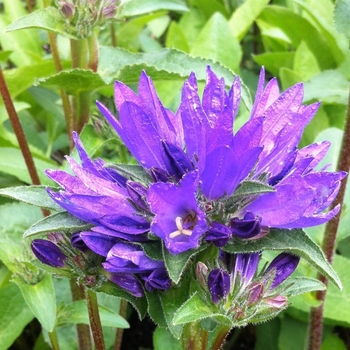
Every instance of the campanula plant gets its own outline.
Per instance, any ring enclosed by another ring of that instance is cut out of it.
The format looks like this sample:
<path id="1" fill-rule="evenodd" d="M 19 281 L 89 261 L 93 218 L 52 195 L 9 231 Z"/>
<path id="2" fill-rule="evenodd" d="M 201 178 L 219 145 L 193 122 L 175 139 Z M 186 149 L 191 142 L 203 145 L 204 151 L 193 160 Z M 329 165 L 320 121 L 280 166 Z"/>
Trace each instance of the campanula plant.
<path id="1" fill-rule="evenodd" d="M 47 176 L 59 185 L 59 189 L 47 188 L 49 195 L 60 207 L 85 224 L 85 228 L 73 234 L 62 232 L 68 238 L 56 244 L 35 239 L 32 244 L 35 255 L 45 264 L 72 269 L 72 278 L 83 281 L 88 279 L 90 288 L 114 293 L 130 300 L 134 298 L 158 304 L 161 315 L 155 313 L 155 305 L 147 308 L 152 319 L 169 329 L 175 338 L 181 338 L 183 349 L 197 343 L 200 348 L 220 348 L 231 328 L 269 320 L 288 306 L 288 297 L 305 291 L 325 288 L 313 279 L 290 278 L 302 256 L 337 283 L 337 279 L 316 244 L 300 229 L 325 223 L 339 212 L 340 206 L 329 209 L 338 192 L 344 172 L 330 172 L 319 166 L 331 143 L 325 142 L 297 149 L 303 130 L 315 114 L 320 103 L 303 106 L 303 84 L 298 84 L 281 93 L 275 78 L 265 86 L 264 68 L 261 71 L 257 92 L 249 120 L 238 130 L 234 132 L 234 122 L 240 106 L 241 86 L 239 76 L 235 79 L 230 90 L 226 92 L 225 83 L 208 66 L 203 98 L 199 98 L 196 78 L 193 72 L 184 83 L 180 106 L 175 113 L 165 108 L 159 100 L 152 81 L 144 71 L 141 75 L 137 93 L 118 80 L 114 87 L 117 118 L 99 101 L 97 106 L 125 144 L 139 165 L 124 166 L 89 158 L 77 133 L 73 133 L 73 139 L 80 158 L 80 163 L 67 155 L 72 174 L 61 170 L 46 170 Z M 258 266 L 265 249 L 276 249 L 282 251 L 266 268 Z M 307 251 L 318 252 L 320 261 L 313 261 Z M 291 236 L 294 240 L 292 246 L 288 241 Z M 175 292 L 179 297 L 170 301 Z M 77 256 L 81 257 L 77 270 Z"/>

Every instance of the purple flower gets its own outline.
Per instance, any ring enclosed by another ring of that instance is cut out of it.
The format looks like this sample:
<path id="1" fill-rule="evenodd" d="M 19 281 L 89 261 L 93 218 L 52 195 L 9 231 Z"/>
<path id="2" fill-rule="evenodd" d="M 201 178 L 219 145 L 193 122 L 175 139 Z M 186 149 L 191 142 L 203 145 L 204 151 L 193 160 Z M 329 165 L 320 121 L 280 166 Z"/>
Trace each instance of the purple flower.
<path id="1" fill-rule="evenodd" d="M 49 241 L 41 239 L 36 239 L 32 241 L 31 246 L 33 252 L 36 257 L 43 263 L 50 266 L 60 268 L 65 266 L 64 260 L 68 257 L 53 243 Z"/>
<path id="2" fill-rule="evenodd" d="M 149 225 L 148 221 L 139 216 L 131 203 L 126 186 L 126 179 L 121 176 L 112 170 L 104 168 L 104 162 L 100 159 L 93 161 L 88 157 L 76 133 L 72 134 L 82 162 L 81 166 L 76 163 L 72 158 L 66 157 L 73 171 L 75 176 L 69 174 L 60 170 L 47 170 L 46 173 L 49 177 L 60 185 L 65 190 L 58 192 L 48 189 L 49 194 L 53 200 L 70 213 L 80 219 L 92 224 L 103 226 L 129 236 L 129 240 L 136 240 L 135 236 L 143 234 L 149 230 Z"/>
<path id="3" fill-rule="evenodd" d="M 139 280 L 136 276 L 130 273 L 111 273 L 108 275 L 108 279 L 127 291 L 131 294 L 136 297 L 141 297 L 145 294 L 144 293 L 141 282 Z"/>
<path id="4" fill-rule="evenodd" d="M 140 246 L 134 244 L 126 243 L 115 243 L 109 251 L 106 258 L 106 262 L 102 264 L 106 271 L 114 273 L 140 273 L 151 272 L 159 268 L 164 268 L 164 262 L 160 261 L 156 261 L 148 258 Z"/>
<path id="5" fill-rule="evenodd" d="M 274 289 L 289 277 L 293 273 L 297 266 L 299 262 L 300 258 L 297 256 L 286 253 L 281 253 L 271 262 L 264 274 L 266 276 L 273 276 L 272 285 L 271 283 L 270 289 Z"/>
<path id="6" fill-rule="evenodd" d="M 207 229 L 207 225 L 203 211 L 199 207 L 195 195 L 197 183 L 197 172 L 192 172 L 185 175 L 179 184 L 163 183 L 152 184 L 149 189 L 147 199 L 150 205 L 152 211 L 155 215 L 151 225 L 151 231 L 163 240 L 167 249 L 173 254 L 176 254 L 199 247 L 200 239 Z"/>
<path id="7" fill-rule="evenodd" d="M 230 290 L 230 275 L 224 270 L 220 268 L 216 268 L 209 273 L 208 278 L 208 288 L 211 294 L 212 301 L 216 304 L 222 299 L 227 296 Z"/>

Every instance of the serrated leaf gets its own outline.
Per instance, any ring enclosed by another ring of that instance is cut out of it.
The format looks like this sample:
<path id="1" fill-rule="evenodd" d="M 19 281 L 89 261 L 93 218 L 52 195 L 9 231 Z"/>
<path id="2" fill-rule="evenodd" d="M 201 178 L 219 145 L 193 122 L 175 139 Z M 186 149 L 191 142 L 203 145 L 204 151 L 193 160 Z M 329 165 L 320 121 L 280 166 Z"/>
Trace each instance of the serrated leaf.
<path id="1" fill-rule="evenodd" d="M 31 186 L 27 186 L 9 187 L 0 189 L 0 195 L 8 197 L 36 206 L 57 211 L 63 211 L 63 209 L 51 199 L 47 193 L 46 186 L 37 186 L 33 185 Z"/>
<path id="2" fill-rule="evenodd" d="M 251 181 L 247 180 L 248 181 L 242 181 L 240 185 L 237 189 L 237 190 L 231 195 L 235 197 L 248 196 L 265 193 L 271 192 L 275 192 L 276 191 L 273 187 L 263 183 L 255 181 Z"/>
<path id="3" fill-rule="evenodd" d="M 60 212 L 51 215 L 43 219 L 32 225 L 29 229 L 25 231 L 23 237 L 25 238 L 33 236 L 42 234 L 48 232 L 52 232 L 63 231 L 69 233 L 73 233 L 79 231 L 87 230 L 91 228 L 91 226 L 85 222 L 73 216 L 67 212 Z"/>
<path id="4" fill-rule="evenodd" d="M 58 86 L 64 89 L 67 93 L 75 96 L 83 92 L 90 92 L 103 87 L 106 85 L 98 73 L 95 73 L 90 70 L 80 69 L 76 68 L 68 71 L 63 71 L 47 78 L 42 78 L 37 81 L 37 84 L 44 86 Z"/>
<path id="5" fill-rule="evenodd" d="M 88 312 L 87 305 L 85 300 L 79 300 L 64 306 L 64 308 L 60 310 L 57 320 L 57 326 L 59 326 L 72 323 L 77 324 L 90 324 Z M 128 322 L 116 312 L 102 305 L 99 305 L 99 313 L 101 321 L 102 326 L 108 327 L 121 328 L 128 328 L 130 327 Z"/>
<path id="6" fill-rule="evenodd" d="M 210 307 L 211 302 L 205 302 L 196 291 L 176 312 L 173 321 L 175 325 L 183 324 L 193 322 L 207 318 L 211 318 L 211 319 L 216 320 L 221 324 L 225 324 L 231 327 L 232 322 L 227 316 L 220 314 Z"/>
<path id="7" fill-rule="evenodd" d="M 140 319 L 142 319 L 145 317 L 147 310 L 147 302 L 145 297 L 142 297 L 138 298 L 133 296 L 124 289 L 121 288 L 115 284 L 111 282 L 104 282 L 100 287 L 96 288 L 96 292 L 101 292 L 121 298 L 126 300 L 134 307 L 137 312 Z"/>
<path id="8" fill-rule="evenodd" d="M 104 81 L 109 85 L 115 78 L 127 84 L 138 82 L 142 70 L 146 71 L 154 81 L 161 80 L 169 80 L 184 81 L 192 71 L 196 74 L 197 79 L 204 81 L 206 78 L 206 68 L 209 64 L 212 69 L 219 77 L 223 77 L 227 85 L 231 85 L 235 77 L 231 70 L 223 66 L 208 59 L 196 58 L 190 56 L 183 52 L 169 49 L 163 49 L 159 51 L 150 53 L 132 53 L 119 48 L 105 47 L 100 47 L 100 55 L 98 72 Z M 242 99 L 249 110 L 251 109 L 251 100 L 248 88 L 242 83 Z"/>
<path id="9" fill-rule="evenodd" d="M 181 281 L 180 286 L 173 286 L 170 290 L 160 293 L 159 295 L 164 315 L 168 328 L 171 333 L 176 339 L 180 339 L 183 329 L 183 325 L 174 325 L 173 321 L 174 315 L 179 308 L 187 301 L 189 297 L 190 281 L 190 276 L 185 276 Z"/>
<path id="10" fill-rule="evenodd" d="M 150 183 L 152 179 L 149 174 L 146 173 L 144 169 L 140 166 L 139 165 L 121 164 L 108 164 L 107 162 L 106 167 L 115 170 L 120 174 L 128 179 L 135 180 L 133 181 L 138 181 L 146 185 Z"/>
<path id="11" fill-rule="evenodd" d="M 321 249 L 305 232 L 300 229 L 287 230 L 285 229 L 271 229 L 270 233 L 264 237 L 256 240 L 244 240 L 237 238 L 233 238 L 223 249 L 228 252 L 232 253 L 255 252 L 267 250 L 272 250 L 283 251 L 298 255 L 306 260 L 320 272 L 329 279 L 340 289 L 342 289 L 342 284 L 337 274 L 328 262 Z"/>
<path id="12" fill-rule="evenodd" d="M 52 332 L 55 327 L 56 317 L 56 303 L 55 292 L 53 286 L 52 280 L 52 276 L 47 274 L 39 283 L 35 284 L 29 284 L 24 281 L 19 277 L 14 277 L 14 282 L 18 285 L 27 304 L 35 316 L 39 321 L 44 329 L 48 331 L 48 332 Z"/>
<path id="13" fill-rule="evenodd" d="M 159 297 L 157 291 L 151 292 L 146 291 L 146 296 L 148 304 L 148 313 L 154 323 L 161 327 L 166 328 L 167 326 L 162 305 Z"/>
<path id="14" fill-rule="evenodd" d="M 58 9 L 51 7 L 46 8 L 37 10 L 25 16 L 18 19 L 10 24 L 6 29 L 7 32 L 19 30 L 29 28 L 38 28 L 54 32 L 56 33 L 72 39 L 77 39 L 79 38 L 69 33 L 65 28 L 65 21 L 63 17 L 60 13 Z"/>
<path id="15" fill-rule="evenodd" d="M 151 12 L 166 10 L 171 11 L 184 12 L 189 10 L 187 6 L 185 1 L 181 0 L 133 0 L 126 3 L 122 10 L 120 17 L 129 17 L 138 16 L 143 14 L 147 14 Z"/>
<path id="16" fill-rule="evenodd" d="M 34 317 L 26 303 L 19 288 L 13 283 L 11 283 L 0 289 L 0 349 L 9 349 L 11 345 L 22 332 L 24 328 Z"/>
<path id="17" fill-rule="evenodd" d="M 163 255 L 166 268 L 168 272 L 169 276 L 175 284 L 179 283 L 181 276 L 185 269 L 191 258 L 207 247 L 204 246 L 200 247 L 195 250 L 191 249 L 185 252 L 178 254 L 174 255 L 169 252 L 164 246 L 164 244 L 162 244 Z"/>

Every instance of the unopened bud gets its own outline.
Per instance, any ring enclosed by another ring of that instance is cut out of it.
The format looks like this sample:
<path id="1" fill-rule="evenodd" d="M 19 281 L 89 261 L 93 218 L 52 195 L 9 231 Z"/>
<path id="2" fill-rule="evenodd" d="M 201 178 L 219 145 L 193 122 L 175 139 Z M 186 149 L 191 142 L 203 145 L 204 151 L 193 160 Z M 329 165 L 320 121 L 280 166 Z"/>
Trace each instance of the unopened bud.
<path id="1" fill-rule="evenodd" d="M 65 266 L 64 260 L 68 257 L 55 245 L 55 244 L 49 241 L 40 239 L 36 239 L 32 241 L 31 246 L 33 252 L 38 259 L 43 263 L 50 266 L 59 268 Z"/>

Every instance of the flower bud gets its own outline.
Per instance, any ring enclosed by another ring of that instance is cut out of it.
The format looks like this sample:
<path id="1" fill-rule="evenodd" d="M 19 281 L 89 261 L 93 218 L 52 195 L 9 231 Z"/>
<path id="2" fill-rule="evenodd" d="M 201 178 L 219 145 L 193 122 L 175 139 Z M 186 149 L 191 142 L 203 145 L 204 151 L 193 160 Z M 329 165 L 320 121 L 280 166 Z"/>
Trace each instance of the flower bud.
<path id="1" fill-rule="evenodd" d="M 241 238 L 246 239 L 254 237 L 260 234 L 261 230 L 261 217 L 256 216 L 252 213 L 251 212 L 247 212 L 244 217 L 243 219 L 236 218 L 232 218 L 230 221 L 230 225 L 232 229 L 232 233 L 237 236 Z"/>
<path id="2" fill-rule="evenodd" d="M 222 247 L 227 244 L 228 240 L 232 237 L 232 232 L 230 228 L 223 224 L 216 222 L 212 222 L 206 236 L 206 241 L 211 241 L 214 245 L 218 247 Z"/>
<path id="3" fill-rule="evenodd" d="M 275 308 L 282 309 L 284 309 L 286 306 L 288 301 L 287 297 L 279 295 L 274 297 L 264 299 L 265 302 L 269 305 Z"/>
<path id="4" fill-rule="evenodd" d="M 166 268 L 158 268 L 148 275 L 144 275 L 140 277 L 145 281 L 145 286 L 146 290 L 152 292 L 156 289 L 161 290 L 168 290 L 171 286 L 171 281 L 165 269 Z"/>
<path id="5" fill-rule="evenodd" d="M 208 267 L 203 263 L 199 261 L 197 264 L 196 269 L 196 277 L 202 287 L 206 287 L 206 281 L 208 273 Z"/>
<path id="6" fill-rule="evenodd" d="M 82 252 L 87 252 L 89 249 L 85 243 L 82 239 L 80 233 L 81 232 L 76 232 L 70 237 L 70 241 L 73 247 L 81 251 Z"/>
<path id="7" fill-rule="evenodd" d="M 136 182 L 132 181 L 127 181 L 126 186 L 127 191 L 129 196 L 134 203 L 140 208 L 146 211 L 149 211 L 149 206 L 146 201 L 147 189 L 147 188 L 140 184 Z"/>
<path id="8" fill-rule="evenodd" d="M 250 283 L 254 276 L 258 267 L 259 262 L 260 258 L 260 254 L 258 253 L 243 253 L 241 254 L 237 254 L 235 258 L 234 275 L 236 280 L 237 275 L 238 273 L 240 277 L 240 281 L 242 285 L 246 286 Z"/>
<path id="9" fill-rule="evenodd" d="M 136 297 L 141 297 L 145 294 L 144 293 L 141 283 L 134 274 L 128 273 L 109 273 L 107 277 L 108 279 L 122 288 L 126 290 L 131 294 Z"/>
<path id="10" fill-rule="evenodd" d="M 270 289 L 274 289 L 283 282 L 293 273 L 297 266 L 300 260 L 300 257 L 286 253 L 281 253 L 271 262 L 264 274 L 265 276 L 269 276 L 270 274 L 274 274 L 273 280 Z"/>
<path id="11" fill-rule="evenodd" d="M 67 257 L 55 244 L 49 241 L 40 239 L 36 239 L 32 241 L 31 246 L 33 252 L 36 257 L 43 263 L 50 266 L 59 268 L 60 267 L 64 267 L 65 265 L 64 261 Z"/>
<path id="12" fill-rule="evenodd" d="M 224 270 L 220 268 L 216 268 L 209 273 L 208 280 L 208 287 L 211 294 L 212 300 L 216 305 L 222 298 L 223 298 L 227 296 L 230 290 L 230 275 Z"/>

